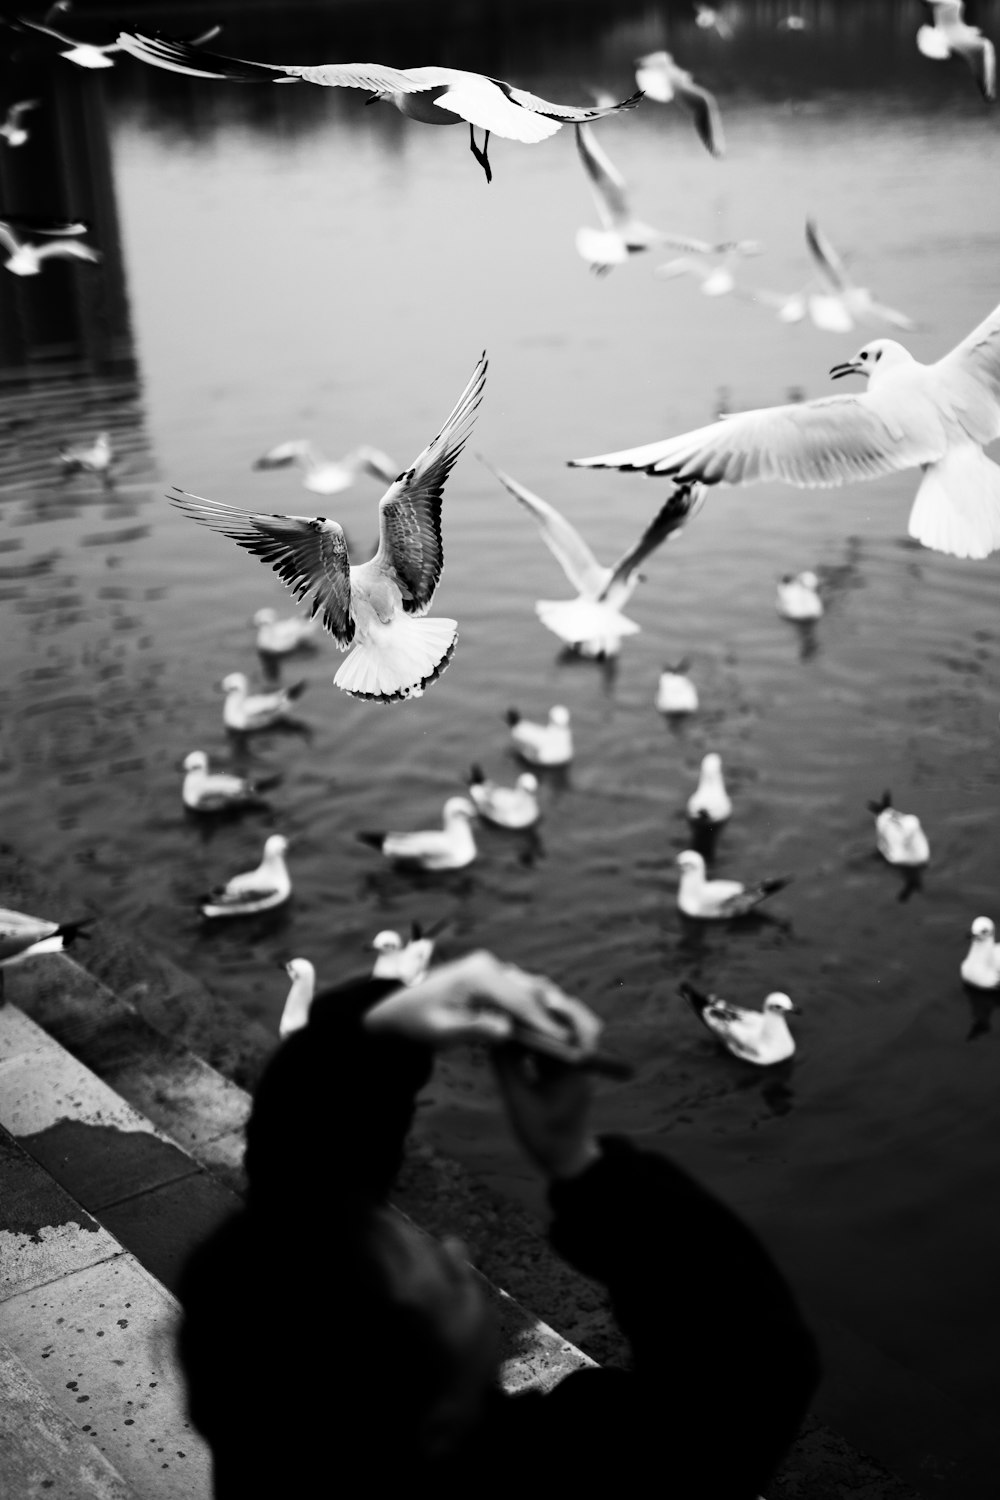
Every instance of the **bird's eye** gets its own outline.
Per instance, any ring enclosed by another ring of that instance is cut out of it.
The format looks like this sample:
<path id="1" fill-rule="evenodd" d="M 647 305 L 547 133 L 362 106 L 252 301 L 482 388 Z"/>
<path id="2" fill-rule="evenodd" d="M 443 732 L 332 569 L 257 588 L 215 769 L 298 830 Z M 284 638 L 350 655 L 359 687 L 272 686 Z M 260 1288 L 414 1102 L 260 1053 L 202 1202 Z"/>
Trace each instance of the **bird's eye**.
<path id="1" fill-rule="evenodd" d="M 862 361 L 867 360 L 868 356 L 867 351 L 861 351 L 860 358 Z"/>

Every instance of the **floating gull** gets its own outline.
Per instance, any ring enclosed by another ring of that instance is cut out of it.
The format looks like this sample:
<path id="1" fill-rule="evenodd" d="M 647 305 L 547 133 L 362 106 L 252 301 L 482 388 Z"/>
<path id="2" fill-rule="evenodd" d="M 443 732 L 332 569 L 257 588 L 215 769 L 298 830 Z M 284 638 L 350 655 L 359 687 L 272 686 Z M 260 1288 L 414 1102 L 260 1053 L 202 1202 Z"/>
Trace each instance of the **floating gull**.
<path id="1" fill-rule="evenodd" d="M 728 820 L 732 813 L 732 803 L 725 786 L 721 758 L 716 752 L 704 755 L 701 764 L 698 786 L 687 802 L 687 814 L 690 820 L 697 823 L 718 824 Z"/>
<path id="2" fill-rule="evenodd" d="M 30 276 L 39 274 L 45 261 L 57 258 L 82 260 L 97 264 L 101 258 L 99 252 L 75 238 L 51 238 L 40 244 L 18 236 L 10 222 L 0 220 L 0 247 L 10 255 L 3 265 L 6 270 L 18 276 Z M 75 232 L 75 226 L 67 226 L 65 233 Z"/>
<path id="3" fill-rule="evenodd" d="M 907 867 L 922 866 L 929 861 L 930 853 L 929 844 L 917 815 L 898 812 L 892 805 L 891 792 L 885 791 L 880 801 L 870 801 L 867 808 L 875 816 L 877 849 L 885 860 L 892 865 Z"/>
<path id="4" fill-rule="evenodd" d="M 674 665 L 665 665 L 658 680 L 655 705 L 659 712 L 669 715 L 693 713 L 697 711 L 699 704 L 697 689 L 687 674 L 690 663 L 685 659 Z"/>
<path id="5" fill-rule="evenodd" d="M 763 248 L 759 242 L 751 240 L 724 241 L 713 244 L 692 239 L 685 247 L 689 253 L 655 267 L 653 274 L 662 279 L 673 279 L 685 274 L 694 276 L 700 283 L 702 294 L 710 296 L 720 296 L 737 290 L 732 265 L 735 258 L 759 255 Z"/>
<path id="6" fill-rule="evenodd" d="M 573 746 L 569 711 L 564 706 L 556 705 L 550 709 L 547 723 L 543 724 L 524 719 L 516 709 L 509 709 L 506 716 L 514 749 L 523 759 L 534 765 L 552 767 L 564 766 L 573 759 Z"/>
<path id="7" fill-rule="evenodd" d="M 243 673 L 229 673 L 221 685 L 226 695 L 223 710 L 223 720 L 228 729 L 241 733 L 246 733 L 265 729 L 294 718 L 293 702 L 305 691 L 308 684 L 304 681 L 282 688 L 250 695 L 248 679 Z"/>
<path id="8" fill-rule="evenodd" d="M 857 285 L 850 276 L 840 257 L 826 236 L 812 219 L 806 219 L 806 238 L 808 247 L 818 271 L 827 288 L 826 296 L 818 298 L 825 317 L 833 317 L 826 307 L 827 301 L 840 304 L 845 316 L 844 329 L 848 330 L 856 324 L 886 324 L 910 331 L 916 326 L 909 316 L 876 301 L 868 289 Z"/>
<path id="9" fill-rule="evenodd" d="M 23 115 L 39 106 L 41 101 L 37 99 L 27 99 L 13 103 L 9 106 L 4 120 L 0 125 L 0 135 L 6 142 L 9 147 L 18 147 L 28 142 L 29 134 L 21 123 Z"/>
<path id="10" fill-rule="evenodd" d="M 272 835 L 265 842 L 261 862 L 255 870 L 235 875 L 223 885 L 213 888 L 199 903 L 204 916 L 210 918 L 250 915 L 272 909 L 286 901 L 291 893 L 291 883 L 284 859 L 289 842 L 282 835 Z"/>
<path id="11" fill-rule="evenodd" d="M 996 96 L 996 56 L 993 42 L 976 27 L 965 22 L 963 0 L 925 0 L 932 8 L 934 16 L 933 24 L 920 26 L 916 38 L 918 49 L 924 56 L 936 60 L 944 60 L 954 55 L 962 58 L 972 71 L 980 91 L 987 100 L 992 101 Z"/>
<path id="12" fill-rule="evenodd" d="M 388 859 L 395 863 L 434 872 L 463 868 L 476 858 L 477 850 L 470 823 L 476 815 L 475 806 L 464 797 L 451 797 L 443 804 L 443 829 L 414 832 L 361 832 L 356 836 L 363 842 L 377 849 Z"/>
<path id="13" fill-rule="evenodd" d="M 343 531 L 337 522 L 321 517 L 255 513 L 176 490 L 169 498 L 193 518 L 223 533 L 273 567 L 299 600 L 312 593 L 310 615 L 319 614 L 342 651 L 355 646 L 334 677 L 334 684 L 353 696 L 383 703 L 416 697 L 445 670 L 455 649 L 457 621 L 420 618 L 430 606 L 443 566 L 440 514 L 444 484 L 468 437 L 482 397 L 487 366 L 485 353 L 441 431 L 390 487 L 379 503 L 380 533 L 378 552 L 364 564 L 351 566 Z"/>
<path id="14" fill-rule="evenodd" d="M 114 459 L 114 454 L 109 432 L 100 432 L 92 442 L 61 448 L 57 460 L 71 472 L 79 471 L 105 473 L 110 470 Z"/>
<path id="15" fill-rule="evenodd" d="M 79 936 L 90 936 L 85 930 L 96 918 L 89 917 L 73 922 L 62 924 L 9 909 L 0 909 L 0 1003 L 3 997 L 3 970 L 37 956 L 62 951 Z"/>
<path id="16" fill-rule="evenodd" d="M 417 984 L 425 977 L 432 959 L 435 945 L 433 936 L 424 933 L 419 923 L 413 922 L 411 926 L 411 939 L 405 942 L 397 931 L 387 930 L 379 932 L 372 941 L 372 947 L 378 954 L 372 972 L 373 978 L 397 981 L 403 985 L 410 986 Z"/>
<path id="17" fill-rule="evenodd" d="M 292 982 L 279 1022 L 278 1036 L 282 1039 L 307 1026 L 315 993 L 316 970 L 312 962 L 299 956 L 282 965 Z"/>
<path id="18" fill-rule="evenodd" d="M 678 991 L 690 1004 L 701 1021 L 733 1055 L 745 1061 L 766 1066 L 781 1062 L 792 1056 L 795 1050 L 795 1042 L 787 1025 L 786 1014 L 798 1011 L 788 996 L 780 992 L 771 993 L 765 999 L 762 1011 L 755 1011 L 735 1006 L 717 996 L 704 994 L 690 984 L 682 983 Z"/>
<path id="19" fill-rule="evenodd" d="M 781 616 L 792 621 L 808 621 L 818 619 L 823 615 L 824 607 L 819 592 L 819 579 L 814 572 L 807 570 L 797 575 L 784 575 L 778 582 L 776 592 L 777 609 Z"/>
<path id="20" fill-rule="evenodd" d="M 918 467 L 925 472 L 909 518 L 909 534 L 930 548 L 960 557 L 983 558 L 1000 546 L 1000 471 L 981 449 L 1000 434 L 1000 306 L 969 335 L 934 365 L 921 364 L 897 341 L 879 338 L 865 345 L 852 360 L 832 367 L 832 378 L 855 373 L 869 378 L 868 392 L 824 398 L 735 414 L 710 426 L 635 448 L 570 462 L 575 466 L 636 470 L 714 484 L 779 480 L 803 488 L 832 486 Z"/>
<path id="21" fill-rule="evenodd" d="M 201 749 L 189 753 L 184 762 L 185 775 L 182 785 L 182 799 L 185 806 L 192 811 L 203 813 L 216 813 L 263 806 L 263 801 L 260 789 L 248 779 L 231 773 L 210 771 L 208 757 Z"/>
<path id="22" fill-rule="evenodd" d="M 277 656 L 290 654 L 313 643 L 314 638 L 321 629 L 321 622 L 315 617 L 292 616 L 280 617 L 274 609 L 268 607 L 256 610 L 252 622 L 257 629 L 256 644 L 258 651 L 265 655 Z"/>
<path id="23" fill-rule="evenodd" d="M 492 465 L 485 465 L 533 517 L 544 541 L 577 593 L 575 601 L 538 600 L 535 607 L 541 622 L 561 640 L 585 657 L 602 658 L 618 655 L 623 636 L 639 633 L 640 627 L 621 613 L 642 577 L 638 568 L 663 541 L 681 529 L 700 507 L 705 493 L 701 486 L 676 488 L 638 539 L 611 568 L 600 565 L 579 532 L 553 506 Z"/>
<path id="24" fill-rule="evenodd" d="M 681 872 L 677 901 L 680 911 L 686 916 L 702 920 L 727 920 L 743 917 L 753 912 L 760 903 L 787 885 L 791 877 L 770 878 L 750 886 L 731 880 L 707 880 L 704 856 L 693 850 L 687 850 L 677 856 L 676 862 Z"/>
<path id="25" fill-rule="evenodd" d="M 960 967 L 961 978 L 966 984 L 982 989 L 995 989 L 1000 987 L 1000 956 L 995 943 L 995 925 L 989 918 L 980 916 L 975 919 L 971 928 L 971 946 Z"/>
<path id="26" fill-rule="evenodd" d="M 725 17 L 716 8 L 703 3 L 696 3 L 695 23 L 701 29 L 714 31 L 722 40 L 731 40 L 734 35 L 733 27 Z"/>
<path id="27" fill-rule="evenodd" d="M 610 106 L 579 107 L 554 104 L 503 81 L 473 72 L 444 67 L 395 68 L 376 64 L 333 63 L 316 66 L 272 65 L 193 50 L 189 44 L 167 42 L 137 33 L 121 33 L 118 44 L 146 63 L 194 76 L 249 82 L 293 83 L 302 81 L 325 86 L 367 89 L 371 99 L 389 102 L 408 118 L 434 125 L 469 123 L 470 149 L 490 182 L 493 175 L 488 158 L 489 136 L 493 134 L 527 143 L 536 143 L 556 133 L 563 124 L 592 120 L 637 105 L 641 92 Z M 485 131 L 483 147 L 477 146 L 474 131 L 477 126 Z"/>
<path id="28" fill-rule="evenodd" d="M 669 52 L 660 50 L 636 59 L 636 81 L 643 94 L 658 102 L 667 103 L 675 99 L 687 108 L 691 114 L 699 137 L 708 150 L 716 157 L 722 157 L 725 149 L 721 116 L 715 97 L 709 92 L 695 83 L 690 72 L 678 66 Z"/>
<path id="29" fill-rule="evenodd" d="M 480 816 L 491 823 L 504 828 L 519 830 L 533 826 L 539 819 L 540 813 L 537 794 L 539 781 L 529 771 L 517 777 L 514 787 L 506 787 L 486 778 L 480 766 L 473 764 L 469 777 L 469 794 Z"/>
<path id="30" fill-rule="evenodd" d="M 808 29 L 809 24 L 804 17 L 798 14 L 791 14 L 779 19 L 776 24 L 776 29 L 784 31 L 801 33 Z"/>
<path id="31" fill-rule="evenodd" d="M 367 474 L 386 483 L 392 482 L 400 472 L 399 466 L 383 453 L 370 446 L 360 446 L 336 461 L 326 460 L 308 440 L 292 440 L 273 447 L 255 461 L 252 466 L 257 471 L 297 464 L 304 470 L 303 486 L 311 491 L 326 495 L 338 493 L 350 487 L 361 474 Z"/>

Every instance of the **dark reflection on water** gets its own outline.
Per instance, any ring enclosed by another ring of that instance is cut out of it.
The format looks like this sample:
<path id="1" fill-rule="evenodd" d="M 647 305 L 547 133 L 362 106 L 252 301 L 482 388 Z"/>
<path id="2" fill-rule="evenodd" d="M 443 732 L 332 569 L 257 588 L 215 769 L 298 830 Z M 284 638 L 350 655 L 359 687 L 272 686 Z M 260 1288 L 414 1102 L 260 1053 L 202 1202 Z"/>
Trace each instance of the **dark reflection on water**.
<path id="1" fill-rule="evenodd" d="M 373 538 L 378 486 L 368 480 L 330 502 L 305 493 L 294 472 L 253 473 L 251 463 L 272 442 L 307 435 L 332 454 L 369 441 L 410 462 L 435 431 L 485 343 L 492 368 L 475 444 L 573 518 L 599 557 L 616 557 L 663 497 L 645 478 L 567 471 L 563 461 L 711 421 L 713 413 L 827 392 L 826 370 L 861 340 L 779 325 L 758 308 L 651 277 L 652 255 L 595 282 L 573 253 L 573 231 L 594 215 L 568 132 L 536 148 L 498 142 L 488 190 L 459 131 L 430 131 L 348 91 L 199 83 L 122 60 L 97 77 L 27 47 L 24 91 L 42 97 L 32 145 L 0 153 L 0 211 L 87 216 L 102 265 L 54 265 L 21 281 L 0 270 L 0 611 L 7 669 L 0 684 L 0 800 L 6 836 L 138 942 L 153 944 L 231 1001 L 234 1030 L 263 1015 L 276 1025 L 286 990 L 278 959 L 312 956 L 324 982 L 366 963 L 379 928 L 448 919 L 441 957 L 482 945 L 553 976 L 601 1011 L 609 1045 L 638 1065 L 635 1084 L 600 1091 L 600 1124 L 676 1150 L 761 1228 L 823 1320 L 852 1331 L 853 1347 L 833 1340 L 826 1412 L 928 1489 L 926 1452 L 962 1464 L 962 1496 L 993 1493 L 996 1454 L 989 1434 L 958 1441 L 925 1395 L 933 1387 L 984 1427 L 999 1399 L 990 1271 L 999 1247 L 1000 1096 L 992 996 L 963 996 L 957 971 L 973 916 L 994 915 L 998 885 L 997 560 L 968 565 L 918 550 L 904 536 L 916 475 L 812 495 L 766 486 L 714 495 L 678 542 L 654 556 L 628 610 L 643 629 L 610 664 L 565 659 L 532 610 L 564 584 L 553 559 L 466 454 L 444 500 L 446 566 L 435 609 L 461 622 L 456 661 L 420 702 L 379 711 L 330 687 L 339 657 L 329 642 L 288 664 L 259 659 L 251 619 L 259 605 L 291 606 L 269 572 L 169 509 L 168 484 L 264 510 L 333 513 L 353 538 Z M 687 4 L 350 5 L 225 11 L 224 52 L 291 62 L 353 57 L 476 67 L 568 101 L 595 85 L 628 92 L 634 56 L 667 45 L 721 98 L 731 150 L 725 163 L 710 161 L 681 112 L 645 106 L 601 130 L 650 221 L 688 234 L 745 234 L 765 241 L 759 284 L 794 287 L 806 273 L 802 221 L 813 211 L 863 279 L 921 320 L 913 352 L 935 359 L 997 301 L 996 123 L 964 69 L 923 60 L 912 42 L 923 4 L 802 3 L 813 27 L 798 37 L 774 31 L 785 4 L 730 4 L 732 44 L 698 31 Z M 504 780 L 517 773 L 502 716 L 510 703 L 537 719 L 558 701 L 570 707 L 577 750 L 571 770 L 541 775 L 542 823 L 531 836 L 481 828 L 472 869 L 436 879 L 397 872 L 353 837 L 364 827 L 432 827 L 476 761 Z M 683 808 L 706 752 L 721 753 L 736 812 L 709 850 L 719 876 L 794 875 L 753 921 L 715 927 L 680 921 L 674 858 L 692 839 Z M 780 988 L 798 1004 L 796 1058 L 775 1073 L 750 1070 L 710 1044 L 674 991 L 685 978 L 750 1006 Z M 515 1197 L 530 1192 L 475 1060 L 453 1058 L 426 1115 L 472 1166 Z M 294 900 L 267 920 L 203 924 L 196 894 L 255 861 L 268 831 L 287 833 Z M 229 738 L 218 683 L 233 669 L 258 681 L 309 679 L 300 732 Z M 195 820 L 181 805 L 182 761 L 190 749 L 275 783 L 265 808 L 233 820 Z M 876 857 L 867 800 L 887 784 L 922 817 L 933 863 L 919 892 Z M 818 571 L 827 612 L 801 637 L 774 610 L 775 579 L 808 566 Z M 698 715 L 665 724 L 652 706 L 661 664 L 687 655 L 702 702 Z M 118 457 L 110 475 L 63 472 L 58 450 L 108 431 Z M 195 29 L 189 9 L 141 13 L 176 36 Z M 119 24 L 110 11 L 80 15 L 80 33 L 104 41 Z M 1000 5 L 988 4 L 975 19 L 1000 31 Z"/>

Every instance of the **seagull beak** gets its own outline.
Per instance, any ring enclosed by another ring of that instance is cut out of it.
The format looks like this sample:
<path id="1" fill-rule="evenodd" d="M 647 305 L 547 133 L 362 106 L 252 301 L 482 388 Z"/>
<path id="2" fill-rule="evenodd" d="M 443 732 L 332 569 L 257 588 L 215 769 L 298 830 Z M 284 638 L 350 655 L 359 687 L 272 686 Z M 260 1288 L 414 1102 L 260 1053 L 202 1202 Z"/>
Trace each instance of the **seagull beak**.
<path id="1" fill-rule="evenodd" d="M 832 379 L 838 379 L 847 375 L 860 372 L 860 368 L 855 361 L 848 361 L 834 366 L 830 369 L 829 374 Z"/>

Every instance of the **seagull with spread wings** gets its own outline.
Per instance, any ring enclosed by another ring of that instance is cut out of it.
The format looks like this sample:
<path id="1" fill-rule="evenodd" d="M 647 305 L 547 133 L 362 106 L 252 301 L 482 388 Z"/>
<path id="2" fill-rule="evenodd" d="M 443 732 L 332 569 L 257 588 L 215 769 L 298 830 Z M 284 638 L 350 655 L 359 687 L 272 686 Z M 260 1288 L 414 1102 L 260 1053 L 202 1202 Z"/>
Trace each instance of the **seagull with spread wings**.
<path id="1" fill-rule="evenodd" d="M 30 276 L 39 274 L 45 261 L 52 258 L 75 259 L 95 263 L 101 261 L 100 253 L 76 238 L 52 237 L 41 243 L 19 237 L 9 221 L 0 220 L 0 250 L 6 251 L 9 257 L 4 263 L 4 268 L 13 274 L 21 276 Z M 70 224 L 62 232 L 67 235 L 74 234 L 84 227 Z"/>
<path id="2" fill-rule="evenodd" d="M 39 33 L 68 48 L 58 54 L 69 62 L 88 69 L 106 69 L 114 66 L 114 60 L 111 55 L 124 50 L 119 41 L 101 45 L 77 40 L 56 29 L 49 22 L 55 17 L 71 10 L 71 0 L 58 0 L 48 9 L 41 22 L 19 17 L 15 26 Z M 222 28 L 218 25 L 214 25 L 181 45 L 196 47 L 216 37 Z"/>
<path id="3" fill-rule="evenodd" d="M 623 636 L 639 633 L 639 626 L 621 613 L 642 577 L 639 566 L 655 549 L 685 525 L 703 501 L 704 487 L 683 485 L 674 490 L 636 542 L 626 550 L 612 567 L 601 566 L 577 529 L 551 505 L 499 469 L 485 465 L 533 517 L 544 541 L 578 595 L 574 600 L 541 600 L 536 603 L 536 613 L 547 628 L 583 656 L 602 659 L 618 655 Z"/>
<path id="4" fill-rule="evenodd" d="M 812 218 L 806 220 L 806 240 L 811 255 L 826 289 L 826 298 L 833 301 L 843 309 L 842 329 L 849 330 L 857 323 L 880 323 L 911 331 L 916 325 L 908 316 L 875 300 L 869 289 L 859 286 L 854 282 L 837 252 Z"/>
<path id="5" fill-rule="evenodd" d="M 0 135 L 6 142 L 9 147 L 19 147 L 28 141 L 29 133 L 22 123 L 23 116 L 40 105 L 40 99 L 24 99 L 10 104 L 3 121 L 0 125 Z"/>
<path id="6" fill-rule="evenodd" d="M 327 460 L 309 440 L 296 439 L 277 444 L 252 463 L 253 470 L 270 470 L 296 464 L 304 471 L 303 486 L 313 492 L 326 495 L 338 493 L 352 486 L 362 473 L 387 483 L 394 479 L 399 470 L 398 466 L 382 452 L 368 445 L 361 445 L 338 460 Z"/>
<path id="7" fill-rule="evenodd" d="M 737 413 L 709 426 L 635 448 L 572 461 L 570 465 L 638 471 L 709 484 L 779 480 L 801 488 L 830 487 L 919 467 L 924 473 L 909 518 L 909 534 L 929 548 L 963 558 L 984 558 L 1000 546 L 1000 469 L 982 450 L 1000 435 L 1000 305 L 959 344 L 934 364 L 919 363 L 899 342 L 876 338 L 829 372 L 834 379 L 855 373 L 868 379 L 868 391 Z"/>
<path id="8" fill-rule="evenodd" d="M 935 60 L 945 60 L 954 55 L 962 58 L 969 67 L 984 98 L 992 102 L 996 97 L 996 55 L 994 43 L 976 27 L 965 22 L 963 0 L 925 0 L 933 9 L 933 24 L 920 26 L 916 39 L 918 48 L 922 55 Z"/>
<path id="9" fill-rule="evenodd" d="M 485 352 L 444 426 L 409 468 L 398 476 L 379 503 L 380 532 L 378 552 L 365 563 L 351 566 L 343 529 L 328 518 L 256 513 L 177 490 L 168 498 L 196 520 L 224 534 L 272 566 L 299 600 L 311 595 L 311 615 L 319 614 L 342 651 L 354 645 L 333 683 L 354 697 L 384 703 L 416 697 L 447 668 L 455 649 L 457 621 L 423 618 L 430 605 L 444 566 L 440 519 L 444 485 L 469 436 L 482 398 L 487 367 Z"/>
<path id="10" fill-rule="evenodd" d="M 668 103 L 675 100 L 683 105 L 692 116 L 696 131 L 703 144 L 713 156 L 721 157 L 726 153 L 721 115 L 715 96 L 696 83 L 689 71 L 680 67 L 669 52 L 660 50 L 636 59 L 636 81 L 641 92 L 657 102 Z"/>
<path id="11" fill-rule="evenodd" d="M 434 125 L 469 124 L 471 150 L 490 182 L 493 174 L 488 158 L 489 136 L 493 134 L 531 144 L 555 134 L 563 124 L 593 120 L 639 104 L 641 91 L 615 104 L 580 107 L 555 104 L 499 79 L 464 70 L 445 67 L 421 67 L 402 69 L 370 63 L 333 63 L 314 66 L 268 64 L 194 50 L 188 43 L 168 42 L 138 33 L 121 33 L 117 41 L 120 47 L 146 63 L 189 75 L 243 82 L 295 83 L 302 81 L 324 86 L 367 89 L 370 103 L 380 99 L 392 104 L 407 118 Z M 486 132 L 482 147 L 475 141 L 475 126 Z"/>

